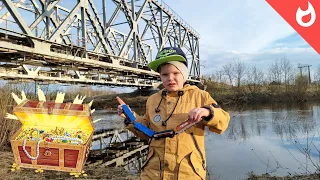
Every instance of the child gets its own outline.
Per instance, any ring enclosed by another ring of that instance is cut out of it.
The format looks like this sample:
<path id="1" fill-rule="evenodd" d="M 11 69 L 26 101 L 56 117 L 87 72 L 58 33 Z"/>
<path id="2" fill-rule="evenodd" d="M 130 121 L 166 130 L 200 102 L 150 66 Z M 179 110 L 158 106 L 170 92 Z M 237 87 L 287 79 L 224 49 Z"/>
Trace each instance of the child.
<path id="1" fill-rule="evenodd" d="M 153 70 L 159 72 L 164 88 L 158 92 L 149 97 L 146 104 L 146 111 L 144 117 L 138 117 L 135 113 L 138 121 L 156 132 L 167 130 L 175 129 L 177 125 L 188 119 L 196 121 L 201 121 L 185 131 L 176 135 L 172 138 L 156 139 L 151 139 L 149 146 L 149 151 L 147 159 L 141 171 L 141 180 L 172 179 L 177 179 L 182 180 L 189 179 L 193 180 L 202 179 L 206 179 L 206 166 L 204 138 L 204 130 L 206 125 L 212 132 L 221 134 L 227 129 L 230 117 L 229 114 L 219 107 L 214 99 L 210 96 L 208 92 L 199 89 L 198 87 L 186 84 L 185 83 L 188 77 L 187 58 L 181 49 L 173 47 L 168 47 L 161 50 L 158 54 L 155 60 L 149 63 L 149 67 Z M 140 138 L 148 138 L 144 134 L 134 129 L 133 124 L 128 124 L 127 128 Z M 121 106 L 119 104 L 118 109 L 119 116 L 123 113 Z"/>

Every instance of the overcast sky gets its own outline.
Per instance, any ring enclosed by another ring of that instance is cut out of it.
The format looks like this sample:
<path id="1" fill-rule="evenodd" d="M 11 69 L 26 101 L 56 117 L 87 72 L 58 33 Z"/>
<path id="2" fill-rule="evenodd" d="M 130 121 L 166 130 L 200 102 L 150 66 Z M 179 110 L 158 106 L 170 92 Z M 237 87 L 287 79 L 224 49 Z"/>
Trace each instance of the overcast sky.
<path id="1" fill-rule="evenodd" d="M 318 54 L 306 42 L 265 0 L 230 0 L 226 1 L 210 0 L 166 0 L 165 2 L 200 34 L 200 59 L 205 63 L 205 68 L 202 68 L 202 74 L 209 74 L 213 71 L 219 70 L 226 62 L 238 59 L 249 65 L 256 65 L 261 68 L 271 64 L 277 59 L 285 57 L 290 60 L 296 68 L 298 63 L 313 65 L 310 69 L 314 70 L 319 66 L 320 58 Z"/>

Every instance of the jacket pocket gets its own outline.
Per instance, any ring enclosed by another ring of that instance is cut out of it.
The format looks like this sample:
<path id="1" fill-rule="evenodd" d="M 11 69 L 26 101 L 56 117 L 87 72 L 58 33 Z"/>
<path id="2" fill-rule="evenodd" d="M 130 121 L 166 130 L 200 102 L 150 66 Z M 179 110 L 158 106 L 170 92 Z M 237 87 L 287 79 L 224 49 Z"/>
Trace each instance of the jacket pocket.
<path id="1" fill-rule="evenodd" d="M 160 165 L 160 160 L 159 158 L 154 151 L 154 148 L 149 148 L 149 151 L 148 156 L 141 169 L 141 179 L 160 179 L 161 172 Z"/>
<path id="2" fill-rule="evenodd" d="M 202 158 L 196 155 L 196 153 L 192 152 L 190 156 L 190 159 L 195 172 L 200 176 L 202 180 L 205 180 L 206 175 L 206 171 L 203 166 L 202 162 Z"/>
<path id="3" fill-rule="evenodd" d="M 201 167 L 201 159 L 197 157 L 196 156 L 194 152 L 193 152 L 189 154 L 180 162 L 178 172 L 178 179 L 184 179 L 201 180 L 205 180 L 205 170 L 198 168 Z M 204 172 L 204 173 L 202 172 L 203 170 Z"/>

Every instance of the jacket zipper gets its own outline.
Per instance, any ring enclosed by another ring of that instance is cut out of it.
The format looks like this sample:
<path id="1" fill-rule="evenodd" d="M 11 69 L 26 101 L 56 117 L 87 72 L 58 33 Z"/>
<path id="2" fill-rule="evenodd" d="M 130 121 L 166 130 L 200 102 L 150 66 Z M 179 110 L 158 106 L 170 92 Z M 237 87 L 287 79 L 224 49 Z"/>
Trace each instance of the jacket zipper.
<path id="1" fill-rule="evenodd" d="M 194 143 L 195 146 L 200 155 L 201 156 L 203 169 L 206 170 L 205 161 L 202 153 L 197 142 L 193 133 L 192 131 L 190 134 Z"/>

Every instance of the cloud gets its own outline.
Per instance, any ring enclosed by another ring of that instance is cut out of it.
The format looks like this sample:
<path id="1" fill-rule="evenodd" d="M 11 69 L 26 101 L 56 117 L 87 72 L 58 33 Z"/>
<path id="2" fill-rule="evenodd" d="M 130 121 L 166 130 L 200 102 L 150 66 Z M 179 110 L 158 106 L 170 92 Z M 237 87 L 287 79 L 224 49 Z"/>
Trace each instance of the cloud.
<path id="1" fill-rule="evenodd" d="M 270 5 L 264 0 L 247 0 L 241 1 L 235 0 L 226 2 L 224 1 L 206 1 L 202 3 L 195 3 L 191 0 L 186 0 L 184 1 L 168 1 L 169 6 L 171 7 L 188 23 L 201 35 L 200 44 L 200 49 L 202 53 L 206 53 L 206 49 L 213 51 L 229 51 L 252 52 L 258 51 L 277 39 L 291 35 L 294 31 L 292 27 L 286 23 Z"/>
<path id="2" fill-rule="evenodd" d="M 196 3 L 191 0 L 179 0 L 175 1 L 166 1 L 169 6 L 175 11 L 200 34 L 200 59 L 205 67 L 201 67 L 201 73 L 207 75 L 219 70 L 229 61 L 240 60 L 249 65 L 256 65 L 258 68 L 266 70 L 265 66 L 268 66 L 278 59 L 285 57 L 296 67 L 298 63 L 314 65 L 312 68 L 316 68 L 320 58 L 318 54 L 312 49 L 300 35 L 296 33 L 292 27 L 264 0 L 242 0 L 244 1 L 232 0 L 227 2 L 223 1 L 204 1 L 201 3 Z"/>
<path id="3" fill-rule="evenodd" d="M 205 58 L 201 58 L 204 62 L 204 68 L 201 69 L 202 74 L 206 75 L 210 75 L 214 72 L 221 70 L 223 65 L 230 61 L 235 61 L 239 60 L 243 62 L 248 66 L 256 65 L 260 69 L 267 71 L 266 67 L 268 67 L 277 60 L 283 58 L 288 59 L 293 66 L 298 70 L 297 66 L 299 63 L 304 64 L 308 64 L 313 65 L 312 68 L 317 68 L 319 64 L 320 60 L 320 56 L 310 47 L 303 48 L 293 47 L 282 47 L 262 50 L 258 52 L 247 53 L 234 51 L 225 51 L 208 53 Z"/>

